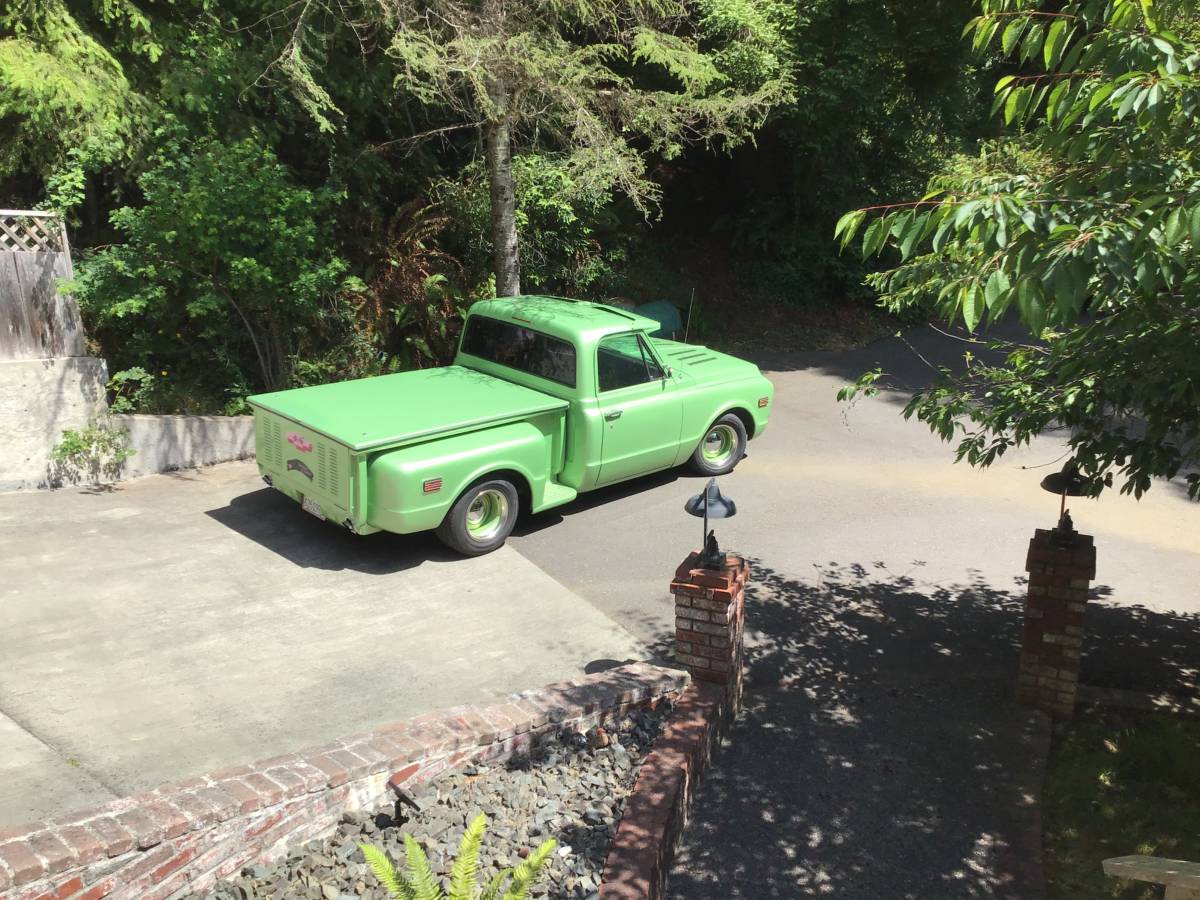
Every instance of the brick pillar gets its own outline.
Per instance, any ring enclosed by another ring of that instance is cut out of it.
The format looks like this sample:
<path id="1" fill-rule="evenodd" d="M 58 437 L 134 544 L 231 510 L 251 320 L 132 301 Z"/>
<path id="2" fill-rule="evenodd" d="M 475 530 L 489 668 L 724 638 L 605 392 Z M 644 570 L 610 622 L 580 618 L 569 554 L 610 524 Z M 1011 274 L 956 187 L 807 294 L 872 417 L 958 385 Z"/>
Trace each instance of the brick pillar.
<path id="1" fill-rule="evenodd" d="M 670 589 L 675 598 L 676 660 L 688 668 L 694 679 L 719 683 L 726 687 L 732 713 L 741 707 L 745 583 L 749 580 L 750 566 L 742 557 L 726 553 L 726 565 L 720 569 L 702 568 L 698 561 L 700 554 L 693 551 L 676 570 Z"/>
<path id="2" fill-rule="evenodd" d="M 1060 531 L 1037 529 L 1029 545 L 1026 568 L 1029 573 L 1028 595 L 1025 603 L 1021 658 L 1017 690 L 1017 701 L 1039 707 L 1056 718 L 1071 718 L 1074 713 L 1081 660 L 1086 603 L 1090 581 L 1095 575 L 1095 549 L 1092 536 L 1070 531 L 1064 536 Z"/>

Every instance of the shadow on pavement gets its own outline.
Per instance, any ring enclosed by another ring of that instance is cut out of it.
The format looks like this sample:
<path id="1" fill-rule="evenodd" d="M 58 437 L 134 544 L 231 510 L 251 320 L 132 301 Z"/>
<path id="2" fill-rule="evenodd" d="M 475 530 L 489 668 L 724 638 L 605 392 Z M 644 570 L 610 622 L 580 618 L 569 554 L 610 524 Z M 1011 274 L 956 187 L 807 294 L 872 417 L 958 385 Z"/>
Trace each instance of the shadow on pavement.
<path id="1" fill-rule="evenodd" d="M 532 515 L 523 515 L 512 532 L 516 536 L 526 536 L 560 523 L 570 517 L 603 505 L 682 480 L 700 480 L 700 476 L 696 475 L 685 466 L 677 466 L 672 468 L 587 492 L 563 506 Z M 595 537 L 598 543 L 603 542 L 604 534 L 599 532 Z"/>
<path id="2" fill-rule="evenodd" d="M 301 567 L 334 570 L 352 570 L 370 574 L 392 574 L 418 565 L 429 560 L 446 561 L 459 558 L 429 533 L 402 535 L 383 533 L 362 536 L 353 534 L 329 522 L 323 522 L 303 512 L 297 504 L 277 491 L 264 488 L 233 498 L 228 506 L 204 512 L 211 518 Z"/>
<path id="3" fill-rule="evenodd" d="M 690 900 L 819 896 L 860 898 L 1041 897 L 1040 838 L 1034 813 L 1048 731 L 1044 717 L 1012 702 L 1019 648 L 1023 588 L 1000 590 L 975 577 L 968 584 L 938 585 L 919 581 L 920 563 L 901 575 L 881 565 L 818 565 L 812 582 L 793 580 L 753 560 L 754 579 L 747 596 L 748 681 L 744 712 L 702 786 L 669 885 L 670 897 Z M 1193 683 L 1200 660 L 1200 617 L 1167 615 L 1099 603 L 1089 611 L 1089 656 L 1084 677 L 1163 691 Z"/>

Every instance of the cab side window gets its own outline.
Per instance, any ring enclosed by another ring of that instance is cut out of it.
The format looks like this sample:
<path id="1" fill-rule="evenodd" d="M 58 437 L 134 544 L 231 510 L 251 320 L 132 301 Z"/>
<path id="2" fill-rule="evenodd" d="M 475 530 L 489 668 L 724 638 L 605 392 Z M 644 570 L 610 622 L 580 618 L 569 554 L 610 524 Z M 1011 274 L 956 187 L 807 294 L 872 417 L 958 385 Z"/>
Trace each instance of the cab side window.
<path id="1" fill-rule="evenodd" d="M 598 391 L 604 392 L 658 380 L 663 377 L 662 369 L 655 360 L 641 335 L 634 333 L 607 336 L 599 343 L 597 353 Z"/>

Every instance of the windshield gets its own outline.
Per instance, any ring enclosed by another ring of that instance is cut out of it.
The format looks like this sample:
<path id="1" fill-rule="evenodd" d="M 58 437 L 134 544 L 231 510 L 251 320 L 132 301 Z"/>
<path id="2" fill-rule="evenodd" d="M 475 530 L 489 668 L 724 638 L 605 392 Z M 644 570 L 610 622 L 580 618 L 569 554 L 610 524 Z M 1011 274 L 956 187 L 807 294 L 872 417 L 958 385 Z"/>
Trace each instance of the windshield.
<path id="1" fill-rule="evenodd" d="M 461 346 L 461 352 L 495 363 L 553 381 L 574 388 L 576 383 L 576 356 L 574 346 L 568 341 L 527 328 L 480 315 L 469 317 Z"/>

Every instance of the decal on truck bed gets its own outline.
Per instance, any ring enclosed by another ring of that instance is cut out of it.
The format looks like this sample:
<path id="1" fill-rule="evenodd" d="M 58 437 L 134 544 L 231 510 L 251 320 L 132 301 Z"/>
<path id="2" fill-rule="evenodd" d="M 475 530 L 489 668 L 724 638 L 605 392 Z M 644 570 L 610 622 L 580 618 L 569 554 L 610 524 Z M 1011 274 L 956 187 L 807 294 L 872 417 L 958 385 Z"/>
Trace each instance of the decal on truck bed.
<path id="1" fill-rule="evenodd" d="M 314 476 L 312 470 L 302 461 L 293 458 L 288 460 L 286 468 L 290 471 L 298 471 L 311 481 Z"/>
<path id="2" fill-rule="evenodd" d="M 306 441 L 302 436 L 295 432 L 288 432 L 286 436 L 286 440 L 302 453 L 310 453 L 313 449 L 313 444 Z"/>

